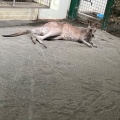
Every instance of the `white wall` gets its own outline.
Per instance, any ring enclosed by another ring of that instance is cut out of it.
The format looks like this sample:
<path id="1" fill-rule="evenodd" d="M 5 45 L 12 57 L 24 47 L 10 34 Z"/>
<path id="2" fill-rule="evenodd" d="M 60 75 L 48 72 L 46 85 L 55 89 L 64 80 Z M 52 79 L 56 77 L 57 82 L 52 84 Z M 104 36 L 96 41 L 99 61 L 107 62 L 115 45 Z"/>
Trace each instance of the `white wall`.
<path id="1" fill-rule="evenodd" d="M 40 9 L 39 12 L 39 19 L 62 19 L 66 18 L 67 12 L 69 9 L 70 1 L 72 0 L 51 0 L 51 4 L 50 9 Z"/>

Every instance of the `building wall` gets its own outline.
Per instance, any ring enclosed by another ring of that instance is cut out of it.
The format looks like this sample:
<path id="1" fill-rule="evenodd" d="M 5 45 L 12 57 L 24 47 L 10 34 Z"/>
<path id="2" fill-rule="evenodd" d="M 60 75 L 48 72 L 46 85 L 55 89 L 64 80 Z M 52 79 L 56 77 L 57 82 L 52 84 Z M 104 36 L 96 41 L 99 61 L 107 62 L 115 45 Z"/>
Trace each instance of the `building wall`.
<path id="1" fill-rule="evenodd" d="M 0 20 L 35 20 L 37 17 L 38 13 L 38 9 L 26 9 L 20 8 L 22 9 L 18 8 L 0 8 Z"/>
<path id="2" fill-rule="evenodd" d="M 52 0 L 51 3 L 50 9 L 40 9 L 39 12 L 39 19 L 45 19 L 43 18 L 50 19 L 62 19 L 66 18 L 67 12 L 69 9 L 70 1 L 72 0 Z"/>
<path id="3" fill-rule="evenodd" d="M 66 18 L 67 12 L 67 11 L 69 8 L 70 0 L 51 0 L 51 2 L 50 9 L 41 8 L 41 9 L 34 8 L 30 9 L 26 8 L 28 9 L 20 8 L 22 9 L 18 8 L 0 8 L 0 20 L 36 20 L 37 18 L 42 19 L 62 19 Z"/>

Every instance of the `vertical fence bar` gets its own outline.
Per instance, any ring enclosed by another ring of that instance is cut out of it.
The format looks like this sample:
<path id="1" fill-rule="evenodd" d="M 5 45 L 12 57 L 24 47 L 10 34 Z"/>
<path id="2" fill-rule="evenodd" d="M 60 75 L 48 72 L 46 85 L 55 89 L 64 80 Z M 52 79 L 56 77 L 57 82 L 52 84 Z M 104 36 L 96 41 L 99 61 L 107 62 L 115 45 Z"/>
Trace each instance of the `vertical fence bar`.
<path id="1" fill-rule="evenodd" d="M 108 0 L 107 3 L 105 11 L 103 20 L 102 25 L 102 30 L 105 29 L 103 30 L 107 29 L 107 27 L 108 21 L 112 11 L 112 7 L 114 4 L 114 0 Z"/>
<path id="2" fill-rule="evenodd" d="M 15 6 L 15 0 L 13 0 L 13 6 Z"/>
<path id="3" fill-rule="evenodd" d="M 78 7 L 79 9 L 80 0 L 71 0 L 69 11 L 68 16 L 68 18 L 73 19 L 75 19 L 77 17 Z"/>

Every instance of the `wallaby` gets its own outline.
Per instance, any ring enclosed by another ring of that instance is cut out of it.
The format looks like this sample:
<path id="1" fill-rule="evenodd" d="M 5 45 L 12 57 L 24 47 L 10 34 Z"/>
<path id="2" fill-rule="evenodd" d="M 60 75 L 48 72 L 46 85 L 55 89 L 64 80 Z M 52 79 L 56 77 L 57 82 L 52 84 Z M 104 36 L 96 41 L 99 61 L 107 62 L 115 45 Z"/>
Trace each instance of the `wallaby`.
<path id="1" fill-rule="evenodd" d="M 30 34 L 30 38 L 35 45 L 37 40 L 40 44 L 43 44 L 45 48 L 47 48 L 43 43 L 43 40 L 48 39 L 52 38 L 50 39 L 62 40 L 66 40 L 78 42 L 82 43 L 88 46 L 89 47 L 97 47 L 92 41 L 92 36 L 93 38 L 96 31 L 98 23 L 97 25 L 97 23 L 91 24 L 90 21 L 87 28 L 79 27 L 81 28 L 79 28 L 67 23 L 53 22 L 49 22 L 40 27 L 29 30 L 27 30 L 23 31 L 8 35 L 3 35 L 3 37 L 14 37 L 26 34 Z"/>

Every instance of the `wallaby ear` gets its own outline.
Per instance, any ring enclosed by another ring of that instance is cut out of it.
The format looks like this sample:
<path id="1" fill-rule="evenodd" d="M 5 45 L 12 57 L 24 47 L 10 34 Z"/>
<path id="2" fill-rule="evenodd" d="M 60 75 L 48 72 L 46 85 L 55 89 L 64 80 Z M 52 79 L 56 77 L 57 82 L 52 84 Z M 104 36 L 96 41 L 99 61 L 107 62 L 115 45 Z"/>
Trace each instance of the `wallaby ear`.
<path id="1" fill-rule="evenodd" d="M 91 26 L 92 24 L 88 19 L 88 26 Z"/>
<path id="2" fill-rule="evenodd" d="M 94 24 L 97 29 L 99 27 L 99 23 L 96 23 Z"/>
<path id="3" fill-rule="evenodd" d="M 94 23 L 93 26 L 97 28 L 99 27 L 99 25 L 98 21 Z"/>

